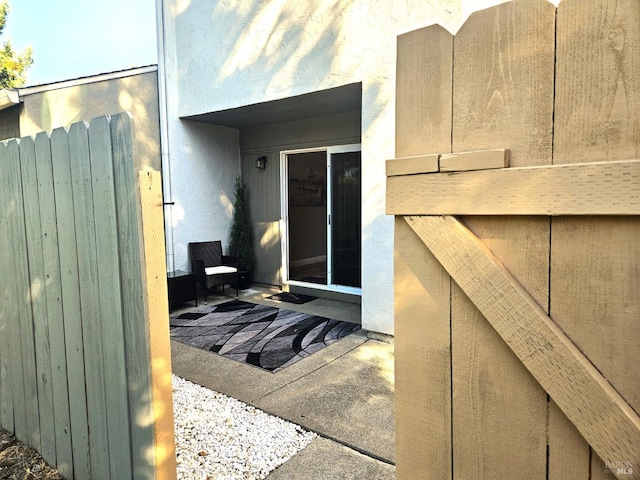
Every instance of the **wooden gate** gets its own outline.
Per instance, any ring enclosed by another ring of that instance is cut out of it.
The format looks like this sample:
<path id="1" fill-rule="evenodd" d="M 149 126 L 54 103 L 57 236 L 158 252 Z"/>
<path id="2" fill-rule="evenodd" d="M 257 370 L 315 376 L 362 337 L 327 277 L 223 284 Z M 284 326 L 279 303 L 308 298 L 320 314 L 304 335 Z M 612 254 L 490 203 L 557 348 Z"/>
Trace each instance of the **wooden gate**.
<path id="1" fill-rule="evenodd" d="M 640 0 L 563 0 L 557 8 L 545 0 L 518 0 L 473 14 L 454 37 L 437 25 L 403 35 L 398 38 L 396 159 L 387 161 L 387 213 L 395 216 L 395 301 L 397 478 L 402 479 L 563 479 L 640 478 L 640 187 Z"/>
<path id="2" fill-rule="evenodd" d="M 160 172 L 152 171 L 135 172 L 133 126 L 129 114 L 95 118 L 89 126 L 83 122 L 48 133 L 0 142 L 0 425 L 34 448 L 67 479 L 175 478 L 175 466 L 168 315 Z"/>

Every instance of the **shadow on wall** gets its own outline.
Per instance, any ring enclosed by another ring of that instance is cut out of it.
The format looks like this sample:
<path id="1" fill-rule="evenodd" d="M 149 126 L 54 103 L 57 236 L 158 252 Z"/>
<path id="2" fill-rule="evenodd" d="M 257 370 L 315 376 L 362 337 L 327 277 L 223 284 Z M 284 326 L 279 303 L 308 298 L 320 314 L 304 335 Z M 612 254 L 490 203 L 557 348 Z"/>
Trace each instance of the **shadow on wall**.
<path id="1" fill-rule="evenodd" d="M 103 115 L 111 115 L 125 111 L 130 112 L 134 119 L 136 150 L 139 168 L 146 166 L 160 171 L 160 147 L 157 78 L 157 72 L 139 73 L 126 77 L 98 81 L 91 83 L 54 89 L 32 94 L 28 93 L 24 96 L 24 103 L 20 118 L 20 136 L 34 135 L 41 131 L 50 131 L 59 127 L 67 127 L 71 124 L 80 121 L 89 121 L 93 118 Z"/>
<path id="2" fill-rule="evenodd" d="M 317 0 L 306 2 L 256 2 L 252 0 L 238 0 L 229 2 L 219 2 L 213 7 L 202 7 L 191 2 L 184 2 L 176 11 L 177 48 L 179 52 L 189 52 L 186 56 L 180 55 L 178 61 L 181 83 L 181 104 L 188 93 L 208 88 L 215 92 L 215 99 L 192 99 L 195 101 L 204 100 L 203 111 L 215 111 L 310 92 L 310 78 L 314 84 L 311 89 L 322 89 L 360 81 L 361 63 L 365 61 L 366 39 L 362 37 L 363 56 L 345 58 L 343 51 L 346 41 L 352 41 L 353 34 L 346 31 L 363 21 L 366 12 L 349 3 Z M 226 26 L 224 36 L 213 35 L 194 41 L 190 32 L 207 32 L 211 30 L 211 19 Z M 210 51 L 223 52 L 219 60 L 210 58 Z M 187 109 L 195 113 L 195 109 L 188 105 Z M 248 78 L 253 88 L 243 88 L 249 85 Z M 207 84 L 200 83 L 205 78 Z"/>

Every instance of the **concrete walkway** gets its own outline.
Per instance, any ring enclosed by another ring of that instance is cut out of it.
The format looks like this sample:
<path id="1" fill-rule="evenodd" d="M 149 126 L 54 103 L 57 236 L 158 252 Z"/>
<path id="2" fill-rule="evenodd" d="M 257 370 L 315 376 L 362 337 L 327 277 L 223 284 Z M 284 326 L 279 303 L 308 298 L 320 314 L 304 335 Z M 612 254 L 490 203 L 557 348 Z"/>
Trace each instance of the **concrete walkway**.
<path id="1" fill-rule="evenodd" d="M 275 374 L 176 342 L 172 342 L 173 371 L 176 375 L 259 408 L 268 413 L 284 418 L 318 434 L 318 439 L 270 474 L 267 479 L 303 479 L 307 480 L 356 479 L 395 479 L 394 423 L 393 406 L 394 398 L 393 347 L 391 343 L 370 338 L 365 331 L 359 331 L 294 364 Z M 303 311 L 347 321 L 359 320 L 359 305 L 349 304 L 321 299 L 302 305 L 270 301 L 265 298 L 273 292 L 253 289 L 240 294 L 241 300 L 274 305 L 284 309 Z M 225 302 L 231 298 L 211 295 L 208 304 Z"/>

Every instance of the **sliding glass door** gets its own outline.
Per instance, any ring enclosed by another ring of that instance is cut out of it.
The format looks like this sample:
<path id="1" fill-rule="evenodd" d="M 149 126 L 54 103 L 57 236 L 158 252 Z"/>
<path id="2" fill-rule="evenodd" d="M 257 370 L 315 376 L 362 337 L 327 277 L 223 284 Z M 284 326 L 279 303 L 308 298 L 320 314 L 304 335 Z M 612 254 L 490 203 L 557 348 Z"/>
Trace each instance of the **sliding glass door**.
<path id="1" fill-rule="evenodd" d="M 359 145 L 282 152 L 282 170 L 283 200 L 282 204 L 284 231 L 283 240 L 283 267 L 285 282 L 318 288 L 358 293 L 361 286 L 361 158 Z"/>
<path id="2" fill-rule="evenodd" d="M 360 272 L 361 258 L 361 159 L 360 152 L 331 153 L 331 211 L 330 220 L 331 242 L 331 259 L 330 266 L 332 283 L 339 285 L 355 287 L 361 287 L 361 276 Z"/>
<path id="3" fill-rule="evenodd" d="M 326 152 L 319 151 L 295 153 L 287 155 L 287 183 L 288 239 L 288 262 L 289 279 L 300 282 L 327 285 L 327 261 L 328 257 L 327 242 L 328 225 Z"/>

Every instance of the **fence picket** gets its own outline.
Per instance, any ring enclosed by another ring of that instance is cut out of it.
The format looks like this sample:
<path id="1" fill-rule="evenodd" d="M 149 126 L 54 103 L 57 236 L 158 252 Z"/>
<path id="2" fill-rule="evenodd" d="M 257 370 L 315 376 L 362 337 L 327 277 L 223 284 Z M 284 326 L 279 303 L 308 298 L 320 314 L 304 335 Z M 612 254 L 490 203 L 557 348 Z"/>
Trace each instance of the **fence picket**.
<path id="1" fill-rule="evenodd" d="M 101 219 L 96 224 L 97 267 L 99 283 L 103 352 L 105 383 L 110 386 L 106 393 L 106 403 L 108 422 L 108 436 L 112 478 L 126 478 L 131 471 L 130 434 L 125 359 L 125 351 L 122 310 L 120 272 L 118 263 L 112 260 L 118 256 L 118 245 L 113 176 L 113 162 L 109 120 L 105 117 L 99 117 L 92 121 L 89 128 L 89 144 L 91 152 L 91 171 L 95 217 Z"/>
<path id="2" fill-rule="evenodd" d="M 637 73 L 640 66 L 640 2 L 636 0 L 592 0 L 588 2 L 577 0 L 561 0 L 557 10 L 557 68 L 555 88 L 556 99 L 553 164 L 572 163 L 578 161 L 623 160 L 640 157 L 640 86 L 637 81 Z"/>
<path id="3" fill-rule="evenodd" d="M 461 152 L 508 147 L 511 153 L 511 165 L 523 167 L 551 163 L 553 94 L 547 87 L 553 80 L 555 7 L 546 0 L 520 0 L 473 13 L 454 38 L 453 119 L 452 152 Z M 546 470 L 546 435 L 547 395 L 526 370 L 458 287 L 452 293 L 452 366 L 453 410 L 454 477 L 483 479 L 520 477 L 543 478 Z M 522 281 L 540 297 L 546 299 L 548 294 L 548 254 L 549 222 L 511 218 L 469 218 L 475 231 L 482 231 L 482 238 L 495 239 L 496 249 L 510 259 Z"/>
<path id="4" fill-rule="evenodd" d="M 452 479 L 452 427 L 451 394 L 444 389 L 451 386 L 451 324 L 449 312 L 451 293 L 451 279 L 430 253 L 418 253 L 419 240 L 402 219 L 396 219 L 394 257 L 395 282 L 396 402 L 396 432 L 407 432 L 397 436 L 397 478 L 420 478 L 429 473 L 433 478 Z M 438 168 L 438 154 L 424 157 L 423 154 L 449 152 L 451 148 L 452 107 L 453 35 L 437 25 L 398 36 L 396 157 L 421 155 L 420 161 L 415 157 L 411 158 L 409 171 Z M 425 417 L 421 428 L 415 428 L 415 421 L 425 410 L 431 413 Z M 407 172 L 406 161 L 404 167 L 389 162 L 392 170 Z M 423 429 L 431 433 L 427 436 L 421 435 Z"/>
<path id="5" fill-rule="evenodd" d="M 102 330 L 100 312 L 100 296 L 98 280 L 94 207 L 91 178 L 90 156 L 87 127 L 85 123 L 77 123 L 72 125 L 69 131 L 69 141 L 76 227 L 82 320 L 82 333 L 85 352 L 85 379 L 87 391 L 87 408 L 89 423 L 89 435 L 91 466 L 91 473 L 94 478 L 109 478 L 109 452 L 108 448 L 105 376 L 103 361 L 103 347 L 100 337 Z"/>
<path id="6" fill-rule="evenodd" d="M 590 447 L 571 422 L 553 400 L 549 400 L 548 439 L 548 480 L 596 480 L 589 475 Z"/>
<path id="7" fill-rule="evenodd" d="M 0 281 L 0 420 L 2 427 L 13 433 L 15 429 L 14 416 L 14 396 L 18 388 L 15 372 L 16 364 L 12 361 L 15 339 L 14 333 L 15 321 L 15 302 L 13 302 L 15 286 L 13 272 L 13 260 L 11 255 L 0 255 L 0 271 L 4 272 Z M 0 165 L 0 249 L 4 252 L 11 252 L 13 247 L 10 233 L 13 204 L 10 195 L 10 186 L 12 181 L 9 163 L 3 160 Z M 0 159 L 6 159 L 9 147 L 6 142 L 0 142 Z"/>
<path id="8" fill-rule="evenodd" d="M 36 161 L 35 143 L 32 137 L 22 138 L 20 145 L 20 165 L 22 178 L 25 232 L 28 259 L 29 295 L 31 307 L 25 319 L 33 329 L 37 386 L 38 390 L 37 401 L 39 412 L 39 421 L 38 442 L 36 448 L 47 462 L 56 464 L 54 418 L 49 329 L 45 292 L 46 284 L 44 273 L 44 265 L 39 194 Z"/>
<path id="9" fill-rule="evenodd" d="M 68 382 L 67 359 L 65 348 L 65 337 L 62 304 L 61 277 L 59 254 L 60 249 L 56 224 L 55 200 L 51 145 L 51 139 L 44 131 L 35 136 L 36 161 L 42 236 L 43 267 L 45 283 L 45 296 L 47 317 L 49 328 L 51 371 L 55 432 L 56 465 L 60 473 L 67 479 L 73 476 Z"/>
<path id="10" fill-rule="evenodd" d="M 154 359 L 151 365 L 153 400 L 152 408 L 155 421 L 154 435 L 156 476 L 158 480 L 174 480 L 176 467 L 173 406 L 172 395 L 172 374 L 169 336 L 165 333 L 169 332 L 168 309 L 168 297 L 166 277 L 163 203 L 162 196 L 162 181 L 160 172 L 145 170 L 139 173 L 139 179 L 142 221 L 142 229 L 144 240 L 144 268 L 146 279 L 146 301 L 149 319 L 154 321 L 148 322 L 150 337 L 150 356 Z"/>
<path id="11" fill-rule="evenodd" d="M 396 131 L 398 138 L 396 145 L 396 156 L 401 157 L 431 154 L 451 152 L 452 105 L 452 88 L 453 36 L 438 24 L 398 36 L 397 83 L 397 102 Z"/>
<path id="12" fill-rule="evenodd" d="M 640 158 L 640 87 L 636 78 L 640 63 L 640 2 L 636 0 L 563 0 L 557 8 L 556 101 L 553 164 L 622 160 Z M 637 359 L 640 354 L 638 315 L 640 304 L 637 299 L 638 283 L 632 269 L 640 257 L 640 242 L 636 241 L 640 219 L 634 211 L 631 216 L 622 218 L 575 219 L 567 216 L 552 219 L 551 315 L 636 411 L 640 411 L 640 383 L 637 375 L 629 375 L 637 369 Z M 604 478 L 604 463 L 593 451 L 591 462 L 592 478 Z M 638 183 L 638 173 L 627 176 Z M 627 197 L 622 200 L 625 204 L 633 202 Z M 631 459 L 619 458 L 622 465 Z M 609 190 L 603 196 L 609 200 Z"/>
<path id="13" fill-rule="evenodd" d="M 33 137 L 0 142 L 0 247 L 9 253 L 0 257 L 0 268 L 4 275 L 0 284 L 0 424 L 41 453 L 66 478 L 98 478 L 103 479 L 142 478 L 174 479 L 175 475 L 167 301 L 162 228 L 163 223 L 160 172 L 147 172 L 143 186 L 134 167 L 133 126 L 129 115 L 96 118 L 90 125 L 82 122 Z M 149 325 L 151 309 L 155 317 L 166 316 L 166 321 Z M 152 353 L 157 360 L 152 369 Z"/>
<path id="14" fill-rule="evenodd" d="M 139 194 L 137 174 L 134 169 L 133 134 L 132 120 L 128 114 L 119 114 L 111 117 L 111 134 L 113 153 L 119 250 L 125 340 L 126 350 L 125 354 L 128 379 L 130 417 L 132 421 L 132 429 L 131 433 L 133 470 L 136 477 L 152 477 L 155 466 L 148 461 L 147 454 L 148 446 L 154 443 L 154 426 L 151 403 L 152 399 L 149 343 L 149 333 L 146 317 L 143 264 L 142 239 L 139 222 Z"/>
<path id="15" fill-rule="evenodd" d="M 396 279 L 395 316 L 396 373 L 395 380 L 396 404 L 396 431 L 403 433 L 397 437 L 397 478 L 425 478 L 426 472 L 430 472 L 432 477 L 444 480 L 452 478 L 452 469 L 451 362 L 451 323 L 449 310 L 451 299 L 451 278 L 435 258 L 428 252 L 404 219 L 396 218 L 395 225 L 394 269 Z M 420 428 L 415 428 L 415 422 L 424 412 L 429 412 L 422 421 Z M 423 435 L 423 431 L 429 431 L 431 435 Z"/>
<path id="16" fill-rule="evenodd" d="M 13 246 L 12 265 L 9 275 L 14 281 L 12 294 L 15 301 L 15 308 L 11 313 L 10 320 L 13 330 L 11 347 L 11 357 L 14 364 L 12 385 L 15 419 L 15 433 L 32 447 L 39 446 L 39 435 L 37 393 L 34 342 L 29 306 L 29 288 L 24 220 L 23 215 L 24 211 L 20 167 L 19 143 L 16 139 L 9 141 L 5 159 L 9 181 L 7 192 L 10 200 L 9 223 L 8 232 Z"/>
<path id="17" fill-rule="evenodd" d="M 84 351 L 82 339 L 82 321 L 80 301 L 80 282 L 78 266 L 76 228 L 74 214 L 74 200 L 72 186 L 71 165 L 68 133 L 64 128 L 54 129 L 51 135 L 51 146 L 58 242 L 60 247 L 59 254 L 61 277 L 60 281 L 63 301 L 62 306 L 68 379 L 71 434 L 73 458 L 72 470 L 76 478 L 90 478 L 91 474 L 89 452 L 89 432 L 87 410 L 87 397 L 85 380 Z"/>

